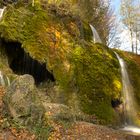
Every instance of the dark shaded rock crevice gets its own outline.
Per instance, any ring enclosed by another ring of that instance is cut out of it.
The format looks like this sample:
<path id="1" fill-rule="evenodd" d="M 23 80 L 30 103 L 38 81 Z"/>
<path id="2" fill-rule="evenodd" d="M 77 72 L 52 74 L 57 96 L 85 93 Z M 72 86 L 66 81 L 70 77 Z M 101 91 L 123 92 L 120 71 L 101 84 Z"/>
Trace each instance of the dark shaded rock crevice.
<path id="1" fill-rule="evenodd" d="M 118 99 L 115 99 L 111 101 L 111 104 L 113 108 L 120 107 L 118 106 L 122 105 L 122 101 Z"/>
<path id="2" fill-rule="evenodd" d="M 45 63 L 42 64 L 38 61 L 32 58 L 29 54 L 28 52 L 27 54 L 21 46 L 22 44 L 18 42 L 8 42 L 4 40 L 1 40 L 1 45 L 4 47 L 5 51 L 6 54 L 8 58 L 8 62 L 9 66 L 13 71 L 14 73 L 19 75 L 28 74 L 32 75 L 34 77 L 36 85 L 37 85 L 43 82 L 49 81 L 54 82 L 55 80 L 55 79 L 52 73 L 48 71 Z"/>

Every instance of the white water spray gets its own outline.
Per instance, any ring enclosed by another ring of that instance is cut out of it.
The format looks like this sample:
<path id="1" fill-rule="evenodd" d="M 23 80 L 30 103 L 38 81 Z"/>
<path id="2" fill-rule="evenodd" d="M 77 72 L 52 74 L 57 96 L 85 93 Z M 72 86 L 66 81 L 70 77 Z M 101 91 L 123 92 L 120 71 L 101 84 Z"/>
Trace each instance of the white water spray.
<path id="1" fill-rule="evenodd" d="M 3 86 L 5 86 L 5 83 L 3 75 L 1 71 L 0 72 L 0 84 Z"/>
<path id="2" fill-rule="evenodd" d="M 3 14 L 6 8 L 5 6 L 3 9 L 0 9 L 0 20 L 3 16 Z"/>
<path id="3" fill-rule="evenodd" d="M 102 43 L 101 39 L 100 38 L 98 33 L 94 27 L 90 24 L 91 29 L 93 34 L 93 39 L 94 43 Z"/>
<path id="4" fill-rule="evenodd" d="M 10 80 L 9 77 L 6 76 L 7 81 L 7 85 L 10 86 L 11 82 L 10 84 Z"/>
<path id="5" fill-rule="evenodd" d="M 135 104 L 134 95 L 133 88 L 130 82 L 128 74 L 126 67 L 126 65 L 123 59 L 115 52 L 116 55 L 120 64 L 122 77 L 122 81 L 123 87 L 122 92 L 124 100 L 124 120 L 125 128 L 124 126 L 123 130 L 135 133 L 140 133 L 140 128 L 136 127 L 135 125 L 135 121 L 138 120 L 137 117 L 137 113 Z"/>
<path id="6" fill-rule="evenodd" d="M 0 70 L 0 85 L 3 86 L 10 86 L 10 81 L 9 76 L 8 78 L 5 74 L 4 76 L 3 74 Z"/>

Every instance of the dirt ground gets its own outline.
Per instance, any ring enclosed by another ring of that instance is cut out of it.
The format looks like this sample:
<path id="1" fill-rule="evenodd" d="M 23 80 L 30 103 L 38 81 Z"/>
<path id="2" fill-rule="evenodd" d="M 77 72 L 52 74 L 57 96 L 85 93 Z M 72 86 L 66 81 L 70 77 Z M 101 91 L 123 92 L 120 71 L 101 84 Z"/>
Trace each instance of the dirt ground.
<path id="1" fill-rule="evenodd" d="M 53 132 L 51 133 L 49 138 L 48 139 L 49 140 L 140 140 L 140 136 L 135 136 L 127 135 L 115 130 L 108 128 L 104 126 L 96 125 L 90 123 L 84 122 L 74 122 L 68 129 L 64 129 L 64 127 L 58 123 L 59 124 L 54 123 L 52 124 L 54 128 Z M 23 128 L 21 129 L 17 129 L 17 128 L 12 126 L 9 124 L 5 124 L 6 120 L 7 119 L 2 116 L 2 108 L 3 104 L 2 99 L 5 93 L 5 89 L 2 87 L 0 87 L 0 140 L 37 140 L 37 137 L 33 134 L 30 133 L 30 132 Z M 38 139 L 41 140 L 47 140 L 47 137 L 42 139 Z M 10 126 L 6 127 L 5 128 L 4 124 Z"/>

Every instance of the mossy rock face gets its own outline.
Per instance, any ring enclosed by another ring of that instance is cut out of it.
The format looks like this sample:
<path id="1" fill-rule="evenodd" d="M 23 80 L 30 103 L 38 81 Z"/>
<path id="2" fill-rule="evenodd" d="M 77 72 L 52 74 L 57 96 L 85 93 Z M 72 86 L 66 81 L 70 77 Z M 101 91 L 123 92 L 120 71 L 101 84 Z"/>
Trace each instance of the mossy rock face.
<path id="1" fill-rule="evenodd" d="M 5 108 L 6 110 L 9 114 L 12 117 L 21 124 L 24 125 L 34 126 L 39 123 L 39 124 L 43 122 L 43 118 L 42 120 L 45 111 L 41 102 L 37 94 L 37 91 L 34 85 L 34 79 L 29 75 L 25 75 L 17 77 L 17 79 L 13 81 L 11 85 L 8 88 L 4 97 Z"/>
<path id="2" fill-rule="evenodd" d="M 13 74 L 12 70 L 10 69 L 8 63 L 8 59 L 6 55 L 5 51 L 1 44 L 1 41 L 0 44 L 0 76 L 1 74 L 0 78 L 1 76 L 0 81 L 0 85 L 2 86 L 6 86 L 10 85 L 11 81 L 13 81 L 16 77 L 18 75 Z"/>
<path id="3" fill-rule="evenodd" d="M 5 51 L 1 44 L 1 41 L 0 43 L 0 71 L 4 71 L 7 75 L 7 73 L 11 73 L 11 71 L 9 67 L 8 66 L 8 59 L 7 59 Z"/>
<path id="4" fill-rule="evenodd" d="M 111 100 L 117 98 L 119 99 L 121 88 L 119 65 L 113 53 L 112 53 L 101 45 L 97 44 L 96 45 L 88 44 L 90 45 L 86 47 L 86 49 L 80 47 L 75 49 L 74 53 L 75 67 L 75 78 L 77 86 L 79 89 L 79 93 L 78 95 L 81 101 L 82 108 L 86 113 L 91 114 L 98 114 L 98 116 L 101 120 L 104 119 L 109 122 L 112 118 L 114 113 L 112 108 L 111 105 Z"/>
<path id="5" fill-rule="evenodd" d="M 115 114 L 111 105 L 111 100 L 115 98 L 120 98 L 121 86 L 121 81 L 119 68 L 119 64 L 114 54 L 107 47 L 100 44 L 93 44 L 91 41 L 92 37 L 92 33 L 90 29 L 89 25 L 79 20 L 79 17 L 77 17 L 71 13 L 66 15 L 60 14 L 64 10 L 55 7 L 53 11 L 50 7 L 45 9 L 27 6 L 28 7 L 17 7 L 9 6 L 5 12 L 2 20 L 0 24 L 0 33 L 2 38 L 6 41 L 16 42 L 20 42 L 25 51 L 29 53 L 31 57 L 47 65 L 47 69 L 53 72 L 56 82 L 59 86 L 61 90 L 64 94 L 63 98 L 66 98 L 67 102 L 66 104 L 70 102 L 71 98 L 70 94 L 74 92 L 77 96 L 76 100 L 78 100 L 80 110 L 88 114 L 94 114 L 105 123 L 109 123 L 113 121 Z M 80 21 L 80 24 L 76 21 Z M 61 11 L 59 14 L 59 10 Z"/>

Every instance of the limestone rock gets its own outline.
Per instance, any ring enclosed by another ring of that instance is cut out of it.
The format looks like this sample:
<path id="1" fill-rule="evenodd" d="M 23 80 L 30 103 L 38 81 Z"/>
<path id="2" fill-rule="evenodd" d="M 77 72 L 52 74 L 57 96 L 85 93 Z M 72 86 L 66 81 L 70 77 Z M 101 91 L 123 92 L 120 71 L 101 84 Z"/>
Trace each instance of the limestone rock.
<path id="1" fill-rule="evenodd" d="M 21 76 L 17 77 L 17 79 L 11 83 L 11 84 L 7 90 L 6 94 L 4 98 L 4 101 L 6 109 L 11 116 L 16 120 L 21 123 L 25 125 L 32 125 L 43 122 L 42 121 L 42 118 L 44 113 L 44 109 L 39 98 L 37 94 L 37 91 L 34 85 L 34 80 L 32 76 L 26 74 L 26 75 Z"/>

